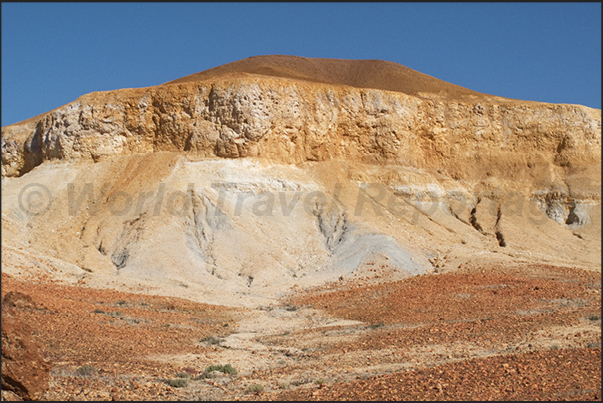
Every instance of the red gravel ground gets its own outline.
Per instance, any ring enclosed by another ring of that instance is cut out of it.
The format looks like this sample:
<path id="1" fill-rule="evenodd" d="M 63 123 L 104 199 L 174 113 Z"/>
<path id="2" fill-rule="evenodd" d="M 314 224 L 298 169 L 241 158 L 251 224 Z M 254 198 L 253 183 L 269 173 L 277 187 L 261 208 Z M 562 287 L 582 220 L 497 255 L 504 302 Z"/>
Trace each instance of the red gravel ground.
<path id="1" fill-rule="evenodd" d="M 375 330 L 352 341 L 339 343 L 325 349 L 324 353 L 342 352 L 353 353 L 399 349 L 408 361 L 414 358 L 408 350 L 419 348 L 441 352 L 444 357 L 442 364 L 425 368 L 425 363 L 418 362 L 415 370 L 345 383 L 326 385 L 318 389 L 301 389 L 280 393 L 277 398 L 285 400 L 594 400 L 601 400 L 600 274 L 573 268 L 538 265 L 511 267 L 497 265 L 486 267 L 476 266 L 436 276 L 420 276 L 398 282 L 374 285 L 352 285 L 336 291 L 311 293 L 290 299 L 290 303 L 319 307 L 334 316 L 371 323 Z M 499 351 L 505 355 L 475 359 L 464 349 L 464 345 Z M 584 330 L 583 323 L 596 322 L 599 331 Z M 535 334 L 545 334 L 545 342 L 536 340 Z M 463 361 L 446 363 L 446 358 Z M 571 348 L 559 349 L 560 344 Z"/>
<path id="2" fill-rule="evenodd" d="M 522 265 L 471 266 L 437 275 L 424 275 L 390 283 L 342 282 L 284 297 L 280 313 L 313 317 L 317 326 L 286 331 L 271 331 L 259 322 L 253 346 L 266 346 L 265 354 L 274 354 L 265 367 L 218 378 L 195 378 L 215 357 L 228 357 L 237 369 L 257 353 L 199 342 L 206 337 L 228 337 L 250 311 L 202 304 L 180 299 L 61 285 L 43 279 L 24 281 L 2 274 L 2 296 L 13 290 L 30 295 L 36 307 L 19 309 L 19 317 L 33 328 L 52 367 L 50 387 L 44 397 L 48 400 L 495 400 L 601 400 L 601 273 L 566 267 L 526 264 Z M 184 387 L 169 386 L 166 382 L 184 371 L 192 375 Z M 195 364 L 185 368 L 178 357 L 186 357 Z M 81 375 L 82 366 L 91 367 L 92 375 Z M 263 308 L 262 314 L 277 318 Z M 361 322 L 340 322 L 338 318 Z"/>
<path id="3" fill-rule="evenodd" d="M 277 397 L 282 400 L 601 400 L 601 349 L 576 348 L 553 351 L 532 352 L 510 356 L 475 359 L 457 363 L 448 363 L 432 368 L 376 377 L 343 384 L 337 384 L 314 390 L 302 390 L 282 393 Z"/>
<path id="4" fill-rule="evenodd" d="M 85 397 L 102 400 L 109 398 L 120 400 L 130 400 L 167 397 L 171 389 L 159 379 L 172 377 L 183 369 L 174 361 L 149 358 L 164 355 L 200 354 L 212 348 L 201 345 L 199 341 L 209 336 L 220 337 L 231 333 L 228 324 L 234 322 L 241 311 L 223 307 L 197 303 L 181 299 L 127 293 L 123 292 L 58 285 L 51 282 L 23 282 L 2 273 L 2 296 L 11 291 L 18 291 L 31 296 L 36 308 L 18 310 L 19 318 L 32 327 L 34 336 L 43 345 L 45 358 L 54 365 L 51 374 L 52 391 L 46 398 L 52 400 L 81 400 Z M 94 374 L 113 378 L 109 383 L 93 378 L 76 376 L 78 368 L 83 366 L 92 367 Z M 144 388 L 135 386 L 148 382 L 131 382 L 138 377 L 154 380 Z M 133 394 L 136 389 L 141 389 L 138 394 Z"/>

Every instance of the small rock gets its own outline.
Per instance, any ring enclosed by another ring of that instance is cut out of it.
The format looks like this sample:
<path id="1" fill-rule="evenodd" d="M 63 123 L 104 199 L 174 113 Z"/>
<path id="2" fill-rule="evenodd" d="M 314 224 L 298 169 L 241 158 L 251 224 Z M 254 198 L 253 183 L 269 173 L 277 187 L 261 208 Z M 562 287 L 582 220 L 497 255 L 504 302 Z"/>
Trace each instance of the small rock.
<path id="1" fill-rule="evenodd" d="M 35 304 L 30 296 L 21 292 L 11 291 L 6 294 L 2 302 L 4 307 L 13 308 L 23 309 L 30 308 L 35 308 Z"/>

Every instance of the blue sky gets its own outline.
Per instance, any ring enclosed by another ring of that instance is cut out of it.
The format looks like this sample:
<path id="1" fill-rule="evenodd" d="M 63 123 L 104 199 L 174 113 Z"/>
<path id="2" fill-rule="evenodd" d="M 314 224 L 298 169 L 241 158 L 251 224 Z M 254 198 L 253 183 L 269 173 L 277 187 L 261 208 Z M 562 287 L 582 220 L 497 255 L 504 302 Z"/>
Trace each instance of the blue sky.
<path id="1" fill-rule="evenodd" d="M 66 104 L 89 92 L 156 85 L 217 66 L 252 56 L 274 54 L 347 59 L 379 59 L 395 62 L 440 79 L 480 92 L 518 99 L 557 103 L 569 103 L 601 108 L 601 3 L 2 3 L 1 39 L 2 51 L 2 127 Z"/>

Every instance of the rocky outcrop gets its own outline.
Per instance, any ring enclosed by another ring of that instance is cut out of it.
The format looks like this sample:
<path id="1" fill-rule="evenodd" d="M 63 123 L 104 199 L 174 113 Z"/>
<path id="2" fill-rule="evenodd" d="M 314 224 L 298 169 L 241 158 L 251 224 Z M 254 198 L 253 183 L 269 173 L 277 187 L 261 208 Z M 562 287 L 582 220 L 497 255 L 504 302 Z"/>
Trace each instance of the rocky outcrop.
<path id="1" fill-rule="evenodd" d="M 39 400 L 44 392 L 48 388 L 50 365 L 43 357 L 41 345 L 32 338 L 32 328 L 19 318 L 18 313 L 20 309 L 30 309 L 35 307 L 30 296 L 16 292 L 9 292 L 2 301 L 2 384 L 2 390 L 12 392 L 24 400 Z"/>

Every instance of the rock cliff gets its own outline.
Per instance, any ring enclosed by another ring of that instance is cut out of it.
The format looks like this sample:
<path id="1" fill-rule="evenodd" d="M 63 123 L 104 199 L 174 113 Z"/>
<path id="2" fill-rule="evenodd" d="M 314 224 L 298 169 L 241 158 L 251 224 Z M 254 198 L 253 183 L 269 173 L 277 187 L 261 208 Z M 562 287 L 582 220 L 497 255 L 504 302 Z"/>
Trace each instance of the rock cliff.
<path id="1" fill-rule="evenodd" d="M 299 163 L 307 161 L 342 160 L 440 169 L 455 179 L 481 179 L 487 176 L 511 177 L 554 167 L 581 167 L 599 163 L 601 155 L 601 111 L 577 105 L 561 105 L 517 101 L 466 91 L 444 91 L 451 85 L 440 81 L 442 95 L 437 93 L 437 86 L 430 82 L 423 90 L 416 83 L 411 95 L 398 91 L 353 87 L 335 82 L 317 83 L 320 77 L 306 78 L 272 77 L 255 73 L 227 73 L 215 77 L 193 76 L 155 87 L 88 94 L 69 104 L 43 115 L 2 129 L 3 176 L 20 176 L 47 159 L 99 159 L 107 156 L 162 151 L 179 151 L 192 152 L 204 157 L 214 156 L 228 158 L 258 157 L 281 163 Z"/>

